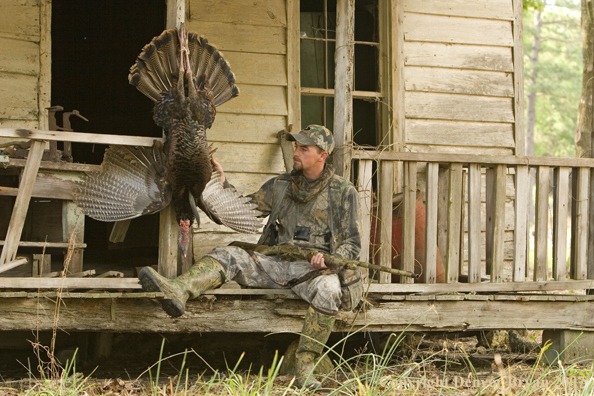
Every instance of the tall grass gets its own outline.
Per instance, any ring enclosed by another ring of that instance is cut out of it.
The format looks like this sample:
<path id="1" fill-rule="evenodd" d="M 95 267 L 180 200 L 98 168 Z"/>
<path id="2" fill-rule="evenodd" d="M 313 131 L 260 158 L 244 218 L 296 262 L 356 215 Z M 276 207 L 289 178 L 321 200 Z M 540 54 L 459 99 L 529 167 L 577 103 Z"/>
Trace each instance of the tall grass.
<path id="1" fill-rule="evenodd" d="M 566 365 L 559 361 L 549 364 L 544 362 L 544 355 L 549 345 L 542 347 L 533 364 L 506 362 L 497 353 L 491 363 L 475 367 L 477 360 L 460 345 L 449 350 L 445 342 L 442 350 L 426 355 L 417 354 L 414 345 L 408 355 L 403 344 L 408 328 L 399 333 L 390 333 L 380 352 L 365 349 L 348 358 L 344 357 L 344 346 L 350 338 L 366 330 L 365 326 L 348 334 L 323 352 L 334 360 L 335 367 L 330 373 L 319 376 L 327 395 L 364 396 L 411 395 L 512 395 L 525 396 L 546 394 L 551 395 L 569 395 L 594 396 L 594 364 L 586 365 L 580 364 Z M 219 395 L 260 396 L 309 395 L 309 391 L 293 388 L 294 377 L 279 374 L 283 358 L 277 351 L 268 367 L 240 369 L 246 353 L 241 355 L 234 365 L 227 365 L 224 371 L 214 370 L 194 349 L 163 357 L 166 339 L 163 338 L 157 361 L 141 374 L 134 383 L 139 383 L 141 377 L 148 376 L 148 383 L 137 391 L 131 392 L 129 387 L 118 393 L 112 386 L 108 389 L 100 386 L 89 377 L 76 372 L 76 354 L 59 369 L 53 363 L 53 349 L 34 344 L 41 363 L 41 351 L 46 351 L 50 359 L 50 364 L 39 363 L 40 373 L 38 378 L 30 369 L 29 379 L 20 381 L 17 386 L 0 386 L 0 395 L 27 395 L 66 396 L 83 395 L 96 396 L 106 394 L 166 396 L 181 395 Z M 191 373 L 187 366 L 187 356 L 192 353 L 199 357 L 209 368 L 208 373 Z M 161 366 L 170 359 L 182 356 L 181 364 L 174 377 L 163 378 Z"/>
<path id="2" fill-rule="evenodd" d="M 322 381 L 327 395 L 366 396 L 411 395 L 516 395 L 520 396 L 539 395 L 569 395 L 594 396 L 594 365 L 566 365 L 561 362 L 544 364 L 545 346 L 537 356 L 533 364 L 506 362 L 496 353 L 491 366 L 475 367 L 476 360 L 460 347 L 449 351 L 445 348 L 421 359 L 414 353 L 403 356 L 403 340 L 406 333 L 390 334 L 380 353 L 362 351 L 351 358 L 344 358 L 337 353 L 347 340 L 362 329 L 348 335 L 327 349 L 326 353 L 334 359 L 335 367 L 331 372 L 318 378 Z M 158 361 L 145 371 L 150 381 L 135 392 L 123 389 L 119 393 L 112 387 L 108 390 L 103 389 L 88 377 L 77 376 L 75 359 L 66 363 L 59 377 L 48 376 L 21 382 L 19 387 L 0 387 L 0 395 L 32 395 L 63 396 L 86 395 L 93 396 L 107 394 L 164 396 L 183 395 L 218 395 L 261 396 L 307 395 L 311 392 L 293 388 L 293 379 L 289 376 L 280 376 L 279 371 L 283 358 L 276 353 L 268 367 L 239 369 L 245 357 L 244 353 L 234 365 L 228 365 L 224 371 L 211 370 L 207 373 L 193 373 L 186 367 L 188 354 L 197 352 L 190 350 L 163 358 L 165 340 L 163 340 Z M 183 359 L 175 377 L 163 378 L 161 367 L 169 359 L 181 355 Z M 456 356 L 464 355 L 462 361 L 453 361 L 448 352 L 457 352 Z"/>

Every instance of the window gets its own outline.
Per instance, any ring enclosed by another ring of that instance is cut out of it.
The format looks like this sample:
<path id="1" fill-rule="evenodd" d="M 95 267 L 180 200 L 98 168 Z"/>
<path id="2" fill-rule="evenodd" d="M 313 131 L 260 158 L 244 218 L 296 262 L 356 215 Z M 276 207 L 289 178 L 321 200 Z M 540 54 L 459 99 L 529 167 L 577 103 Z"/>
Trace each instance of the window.
<path id="1" fill-rule="evenodd" d="M 334 54 L 336 45 L 336 0 L 302 0 L 300 4 L 301 114 L 301 125 L 322 124 L 333 130 L 334 100 Z M 379 79 L 380 69 L 380 36 L 378 0 L 355 0 L 354 82 L 353 103 L 353 135 L 356 144 L 376 146 L 381 141 L 379 119 L 380 106 L 383 95 Z"/>

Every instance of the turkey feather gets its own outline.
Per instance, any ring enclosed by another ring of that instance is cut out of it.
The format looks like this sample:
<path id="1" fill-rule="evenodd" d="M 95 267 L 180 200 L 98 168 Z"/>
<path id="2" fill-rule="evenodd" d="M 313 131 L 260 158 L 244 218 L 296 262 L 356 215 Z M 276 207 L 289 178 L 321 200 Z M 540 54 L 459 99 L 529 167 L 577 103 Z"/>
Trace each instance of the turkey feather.
<path id="1" fill-rule="evenodd" d="M 239 92 L 229 65 L 218 50 L 204 38 L 192 33 L 187 34 L 183 28 L 165 31 L 144 47 L 130 71 L 129 82 L 154 102 L 153 119 L 166 133 L 166 145 L 157 142 L 153 148 L 110 146 L 106 151 L 100 172 L 89 173 L 79 184 L 75 200 L 89 216 L 102 221 L 124 220 L 157 212 L 173 202 L 180 232 L 179 245 L 184 256 L 188 250 L 189 228 L 193 221 L 200 222 L 197 205 L 214 221 L 241 232 L 257 232 L 261 225 L 256 207 L 232 187 L 226 187 L 220 181 L 220 174 L 214 173 L 211 161 L 211 150 L 206 139 L 206 131 L 213 123 L 216 113 L 216 107 L 237 96 Z"/>

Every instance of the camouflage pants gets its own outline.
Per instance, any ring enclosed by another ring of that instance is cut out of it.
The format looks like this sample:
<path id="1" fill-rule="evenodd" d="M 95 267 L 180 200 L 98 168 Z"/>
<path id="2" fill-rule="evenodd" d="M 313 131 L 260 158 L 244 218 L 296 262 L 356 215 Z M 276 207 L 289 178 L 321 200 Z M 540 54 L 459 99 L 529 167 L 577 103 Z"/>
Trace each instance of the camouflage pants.
<path id="1" fill-rule="evenodd" d="M 314 270 L 308 261 L 285 261 L 278 258 L 254 253 L 259 259 L 260 265 L 256 264 L 248 252 L 238 247 L 229 246 L 216 248 L 206 255 L 219 261 L 226 269 L 228 279 L 236 281 L 240 285 L 249 287 L 279 289 L 284 287 L 279 285 L 292 279 L 296 279 Z M 341 285 L 337 274 L 319 276 L 296 285 L 291 288 L 294 293 L 307 302 L 316 310 L 324 314 L 333 315 L 337 313 L 341 305 Z"/>

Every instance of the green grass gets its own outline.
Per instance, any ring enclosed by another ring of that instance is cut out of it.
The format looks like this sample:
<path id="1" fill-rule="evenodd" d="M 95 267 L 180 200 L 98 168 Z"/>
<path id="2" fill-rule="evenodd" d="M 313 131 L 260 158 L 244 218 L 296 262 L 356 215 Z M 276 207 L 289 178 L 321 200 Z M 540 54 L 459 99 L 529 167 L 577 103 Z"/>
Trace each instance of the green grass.
<path id="1" fill-rule="evenodd" d="M 567 365 L 559 362 L 554 365 L 543 364 L 544 347 L 533 364 L 505 362 L 496 353 L 492 362 L 476 366 L 477 362 L 460 347 L 448 351 L 446 347 L 422 359 L 418 358 L 413 349 L 403 345 L 404 333 L 390 335 L 380 353 L 365 351 L 346 359 L 337 354 L 347 337 L 329 348 L 326 353 L 335 361 L 335 370 L 320 378 L 327 389 L 326 395 L 367 396 L 404 395 L 552 395 L 594 395 L 594 365 Z M 176 376 L 163 378 L 161 367 L 167 360 L 179 354 L 163 358 L 164 340 L 158 361 L 147 369 L 142 377 L 132 380 L 99 380 L 77 374 L 75 363 L 70 361 L 55 374 L 36 378 L 32 377 L 12 383 L 0 384 L 0 395 L 45 395 L 49 396 L 100 395 L 139 395 L 146 396 L 191 395 L 216 395 L 263 396 L 306 395 L 311 393 L 292 388 L 293 378 L 278 373 L 283 359 L 277 352 L 268 367 L 238 369 L 246 355 L 241 356 L 236 363 L 221 371 L 211 370 L 204 373 L 191 373 L 186 366 L 186 355 L 196 352 L 186 350 Z M 448 352 L 458 352 L 457 356 L 463 355 L 464 359 L 452 360 Z"/>

